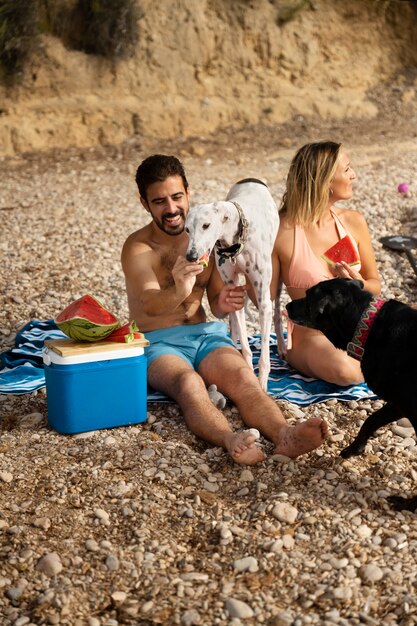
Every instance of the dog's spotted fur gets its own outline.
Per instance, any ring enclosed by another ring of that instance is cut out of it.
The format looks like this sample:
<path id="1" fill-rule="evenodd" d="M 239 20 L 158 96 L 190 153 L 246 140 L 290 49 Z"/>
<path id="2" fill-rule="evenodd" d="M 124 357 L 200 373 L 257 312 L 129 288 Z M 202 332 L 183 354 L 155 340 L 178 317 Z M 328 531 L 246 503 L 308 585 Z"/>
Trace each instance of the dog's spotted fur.
<path id="1" fill-rule="evenodd" d="M 270 365 L 269 340 L 272 322 L 272 304 L 270 294 L 270 286 L 272 275 L 272 252 L 279 225 L 279 218 L 276 205 L 266 185 L 257 179 L 245 179 L 235 184 L 230 190 L 225 201 L 221 201 L 196 206 L 191 209 L 186 220 L 186 230 L 189 235 L 189 243 L 186 256 L 189 261 L 195 261 L 205 253 L 215 249 L 217 267 L 224 282 L 238 284 L 243 274 L 252 285 L 257 299 L 260 320 L 261 342 L 261 355 L 259 361 L 259 378 L 262 388 L 266 391 Z M 231 335 L 234 341 L 239 338 L 243 357 L 252 367 L 252 357 L 247 337 L 245 309 L 230 314 Z M 222 250 L 233 250 L 244 239 L 243 249 L 235 256 L 230 258 L 222 254 Z M 242 231 L 242 223 L 235 202 L 240 206 L 248 224 Z M 277 326 L 280 318 L 276 315 L 276 329 L 281 336 L 281 329 Z"/>

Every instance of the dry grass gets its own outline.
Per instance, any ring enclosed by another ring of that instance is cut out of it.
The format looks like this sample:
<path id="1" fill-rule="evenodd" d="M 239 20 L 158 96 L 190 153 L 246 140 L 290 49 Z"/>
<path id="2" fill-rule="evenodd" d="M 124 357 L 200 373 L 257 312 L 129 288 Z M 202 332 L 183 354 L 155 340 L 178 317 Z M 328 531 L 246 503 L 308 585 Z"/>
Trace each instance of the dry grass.
<path id="1" fill-rule="evenodd" d="M 37 22 L 38 4 L 36 0 L 29 2 L 26 0 L 0 0 L 0 80 L 7 82 L 12 82 L 17 79 L 22 71 L 26 60 L 29 56 L 33 49 L 36 41 L 37 33 Z"/>

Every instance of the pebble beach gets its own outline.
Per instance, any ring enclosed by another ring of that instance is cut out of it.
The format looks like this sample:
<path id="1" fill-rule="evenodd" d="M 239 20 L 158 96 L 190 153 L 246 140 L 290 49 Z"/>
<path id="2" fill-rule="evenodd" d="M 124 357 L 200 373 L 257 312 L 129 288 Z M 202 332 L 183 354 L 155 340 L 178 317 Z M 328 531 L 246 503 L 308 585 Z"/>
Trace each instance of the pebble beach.
<path id="1" fill-rule="evenodd" d="M 147 422 L 129 427 L 92 431 L 71 436 L 58 434 L 48 426 L 45 389 L 22 396 L 0 395 L 0 613 L 4 626 L 58 624 L 75 626 L 166 625 L 234 626 L 263 624 L 273 626 L 414 626 L 417 622 L 417 513 L 393 511 L 386 500 L 387 495 L 417 492 L 417 450 L 415 433 L 407 419 L 387 427 L 368 443 L 365 455 L 346 460 L 339 456 L 368 415 L 382 404 L 380 400 L 341 402 L 333 400 L 303 408 L 278 400 L 289 423 L 316 415 L 327 419 L 331 433 L 324 446 L 295 460 L 274 456 L 270 442 L 261 439 L 268 459 L 252 468 L 235 465 L 224 451 L 196 439 L 186 428 L 175 403 L 149 403 Z M 289 164 L 295 150 L 307 140 L 331 137 L 344 143 L 358 177 L 351 206 L 367 216 L 383 285 L 382 296 L 416 304 L 417 278 L 404 254 L 383 248 L 378 238 L 395 234 L 417 234 L 417 138 L 402 127 L 391 134 L 382 132 L 383 123 L 374 136 L 369 128 L 320 127 L 281 129 L 275 141 L 273 131 L 254 129 L 250 138 L 231 131 L 211 140 L 127 143 L 122 147 L 28 155 L 1 160 L 0 219 L 0 285 L 3 296 L 0 314 L 0 349 L 12 348 L 17 330 L 30 319 L 51 319 L 82 294 L 92 293 L 124 323 L 129 320 L 119 253 L 126 237 L 149 220 L 139 203 L 133 175 L 139 162 L 152 152 L 176 153 L 184 163 L 195 203 L 223 198 L 233 182 L 249 175 L 265 179 L 279 205 Z M 236 430 L 244 427 L 235 406 L 227 405 L 224 410 Z M 249 322 L 250 334 L 259 333 L 255 314 Z M 411 185 L 407 194 L 396 191 L 402 181 Z"/>

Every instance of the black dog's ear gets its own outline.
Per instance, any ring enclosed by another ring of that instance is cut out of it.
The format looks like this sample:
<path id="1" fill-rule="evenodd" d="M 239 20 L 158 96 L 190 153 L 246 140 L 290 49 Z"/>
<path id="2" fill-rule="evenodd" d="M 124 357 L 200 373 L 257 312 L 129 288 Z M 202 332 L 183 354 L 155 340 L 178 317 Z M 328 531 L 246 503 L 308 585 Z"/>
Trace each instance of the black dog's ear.
<path id="1" fill-rule="evenodd" d="M 324 310 L 331 300 L 331 296 L 327 296 L 329 295 L 325 296 L 321 299 L 317 308 L 318 312 L 321 314 L 323 314 Z"/>
<path id="2" fill-rule="evenodd" d="M 357 279 L 353 279 L 351 282 L 361 289 L 363 289 L 364 285 L 364 282 L 361 280 Z"/>

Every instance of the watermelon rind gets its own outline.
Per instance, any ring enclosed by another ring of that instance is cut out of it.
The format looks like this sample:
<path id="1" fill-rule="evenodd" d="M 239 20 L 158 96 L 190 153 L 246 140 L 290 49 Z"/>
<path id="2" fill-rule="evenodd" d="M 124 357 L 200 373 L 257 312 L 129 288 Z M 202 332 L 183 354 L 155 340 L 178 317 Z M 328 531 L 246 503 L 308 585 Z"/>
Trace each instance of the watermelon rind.
<path id="1" fill-rule="evenodd" d="M 71 320 L 62 322 L 54 321 L 60 330 L 73 340 L 83 342 L 95 342 L 105 339 L 120 325 L 119 321 L 108 325 L 100 325 L 92 323 L 85 318 L 75 318 Z"/>
<path id="2" fill-rule="evenodd" d="M 126 335 L 113 336 L 113 334 L 106 338 L 106 341 L 110 342 L 123 343 L 131 343 L 134 341 L 141 340 L 145 339 L 145 335 L 143 333 L 139 332 L 133 332 L 135 333 L 124 334 Z"/>
<path id="3" fill-rule="evenodd" d="M 54 321 L 57 326 L 62 332 L 75 341 L 84 342 L 96 342 L 107 338 L 114 330 L 120 326 L 119 320 L 110 312 L 95 298 L 88 294 L 72 303 L 57 316 Z M 108 324 L 97 321 L 93 321 L 85 316 L 78 315 L 68 318 L 68 315 L 72 315 L 74 311 L 83 308 L 91 308 L 91 317 L 99 318 L 100 313 L 103 319 L 109 320 Z"/>
<path id="4" fill-rule="evenodd" d="M 107 341 L 110 341 L 124 343 L 130 343 L 137 339 L 143 339 L 144 335 L 140 332 L 135 320 L 115 330 L 107 337 Z"/>
<path id="5" fill-rule="evenodd" d="M 205 268 L 207 268 L 209 264 L 209 257 L 208 253 L 205 253 L 199 258 L 197 262 Z"/>
<path id="6" fill-rule="evenodd" d="M 357 256 L 357 252 L 353 246 L 351 238 L 347 235 L 341 239 L 333 246 L 320 256 L 328 263 L 332 265 L 338 262 L 345 261 L 348 265 L 352 267 L 356 265 L 360 264 L 360 260 Z M 355 259 L 351 261 L 348 260 L 350 255 L 351 259 L 354 254 Z M 333 256 L 329 256 L 330 252 Z"/>

